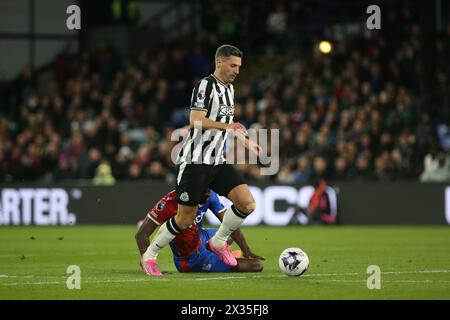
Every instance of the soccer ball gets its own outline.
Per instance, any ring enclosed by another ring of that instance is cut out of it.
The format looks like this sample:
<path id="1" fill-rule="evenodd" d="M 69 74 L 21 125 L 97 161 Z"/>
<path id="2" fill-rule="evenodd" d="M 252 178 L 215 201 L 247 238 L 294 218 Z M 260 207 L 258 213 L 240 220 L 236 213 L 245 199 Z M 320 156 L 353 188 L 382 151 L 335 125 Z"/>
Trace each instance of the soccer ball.
<path id="1" fill-rule="evenodd" d="M 309 259 L 307 255 L 304 251 L 299 248 L 289 248 L 284 250 L 281 254 L 279 258 L 279 266 L 282 272 L 289 276 L 300 276 L 305 273 L 308 268 L 309 264 Z"/>

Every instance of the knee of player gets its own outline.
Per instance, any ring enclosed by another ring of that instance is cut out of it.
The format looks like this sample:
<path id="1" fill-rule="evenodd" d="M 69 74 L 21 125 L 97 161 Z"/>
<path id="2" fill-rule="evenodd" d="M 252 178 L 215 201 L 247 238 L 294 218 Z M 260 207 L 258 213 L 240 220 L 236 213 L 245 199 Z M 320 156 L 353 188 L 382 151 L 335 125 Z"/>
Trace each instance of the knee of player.
<path id="1" fill-rule="evenodd" d="M 246 202 L 243 206 L 243 207 L 242 211 L 248 214 L 252 213 L 256 208 L 256 202 L 253 200 Z"/>

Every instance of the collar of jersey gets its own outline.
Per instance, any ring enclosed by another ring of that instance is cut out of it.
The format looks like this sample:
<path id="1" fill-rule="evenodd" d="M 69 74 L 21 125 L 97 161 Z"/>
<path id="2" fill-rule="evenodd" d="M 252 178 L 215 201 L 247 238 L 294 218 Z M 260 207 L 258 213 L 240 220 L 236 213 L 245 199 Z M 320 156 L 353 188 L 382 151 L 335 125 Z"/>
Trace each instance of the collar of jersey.
<path id="1" fill-rule="evenodd" d="M 211 74 L 214 79 L 216 79 L 217 83 L 218 82 L 227 88 L 230 88 L 230 84 L 226 84 L 219 79 L 213 74 Z"/>

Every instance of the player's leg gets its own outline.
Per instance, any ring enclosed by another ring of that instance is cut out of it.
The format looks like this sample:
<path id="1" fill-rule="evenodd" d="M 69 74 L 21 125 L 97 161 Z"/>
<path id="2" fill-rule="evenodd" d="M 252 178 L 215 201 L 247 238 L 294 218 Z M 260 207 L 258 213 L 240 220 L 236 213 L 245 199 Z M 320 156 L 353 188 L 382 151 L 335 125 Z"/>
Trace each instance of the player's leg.
<path id="1" fill-rule="evenodd" d="M 253 197 L 247 184 L 241 184 L 236 186 L 228 193 L 227 198 L 233 203 L 231 207 L 225 212 L 224 217 L 222 222 L 223 228 L 219 228 L 218 232 L 216 234 L 216 238 L 221 242 L 216 242 L 219 244 L 223 241 L 224 244 L 233 231 L 239 228 L 247 216 L 251 214 L 256 208 L 256 203 Z"/>
<path id="2" fill-rule="evenodd" d="M 161 225 L 155 237 L 148 247 L 146 252 L 145 252 L 141 263 L 147 274 L 154 275 L 162 275 L 156 262 L 156 259 L 160 251 L 172 241 L 177 235 L 194 222 L 197 209 L 197 207 L 178 205 L 177 214 L 176 216 L 171 218 Z M 176 220 L 178 217 L 178 223 Z"/>
<path id="3" fill-rule="evenodd" d="M 220 194 L 226 195 L 233 204 L 231 207 L 226 210 L 222 223 L 214 237 L 210 241 L 210 247 L 212 251 L 220 255 L 221 250 L 225 256 L 223 262 L 228 263 L 227 259 L 231 260 L 231 265 L 236 265 L 237 263 L 236 259 L 227 255 L 227 251 L 222 249 L 226 247 L 227 241 L 232 232 L 239 228 L 247 216 L 255 210 L 256 204 L 247 184 L 245 184 L 243 180 L 233 167 L 230 165 L 224 165 L 220 173 L 217 174 L 216 178 L 211 186 L 211 188 Z"/>
<path id="4" fill-rule="evenodd" d="M 176 216 L 171 218 L 160 226 L 158 232 L 145 253 L 143 258 L 145 264 L 148 260 L 152 268 L 156 263 L 156 259 L 161 249 L 168 245 L 175 237 L 175 236 L 194 223 L 195 217 L 200 200 L 207 187 L 206 183 L 208 175 L 208 168 L 201 165 L 181 165 L 179 171 L 177 179 L 177 186 L 176 190 L 178 207 Z"/>
<path id="5" fill-rule="evenodd" d="M 202 227 L 201 232 L 203 232 L 205 236 L 202 240 L 203 243 L 207 243 L 211 237 L 212 238 L 217 232 L 217 229 L 215 228 L 203 228 Z M 242 251 L 240 250 L 234 250 L 236 251 L 231 251 L 231 254 L 237 258 L 242 256 Z M 232 237 L 228 238 L 227 243 L 230 247 L 232 245 L 233 241 Z"/>
<path id="6" fill-rule="evenodd" d="M 218 255 L 206 249 L 205 243 L 202 243 L 202 245 L 199 249 L 196 259 L 191 259 L 191 272 L 208 273 L 226 273 L 235 271 L 236 267 L 231 266 L 223 262 Z"/>
<path id="7" fill-rule="evenodd" d="M 155 237 L 144 254 L 144 260 L 152 259 L 156 259 L 161 249 L 168 245 L 180 232 L 191 225 L 194 221 L 197 210 L 197 206 L 187 206 L 178 204 L 177 215 L 173 217 L 161 225 Z"/>
<path id="8" fill-rule="evenodd" d="M 181 230 L 183 230 L 187 228 L 193 224 L 195 219 L 198 208 L 198 205 L 193 206 L 189 206 L 180 204 L 178 204 L 177 214 L 174 218 L 176 226 Z"/>

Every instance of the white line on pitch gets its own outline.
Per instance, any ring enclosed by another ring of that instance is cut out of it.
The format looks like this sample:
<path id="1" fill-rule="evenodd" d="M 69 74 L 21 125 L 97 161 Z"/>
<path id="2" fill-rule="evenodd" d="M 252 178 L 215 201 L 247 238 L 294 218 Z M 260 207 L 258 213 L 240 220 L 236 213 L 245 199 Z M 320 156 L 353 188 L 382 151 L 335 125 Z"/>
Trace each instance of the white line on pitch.
<path id="1" fill-rule="evenodd" d="M 109 280 L 87 281 L 83 281 L 82 280 L 83 284 L 104 283 L 114 283 L 137 282 L 145 282 L 150 279 L 117 279 L 115 280 Z M 416 280 L 418 281 L 412 280 L 383 280 L 383 283 L 450 283 L 450 280 Z M 62 285 L 66 282 L 42 282 L 24 283 L 6 283 L 0 284 L 0 286 L 11 286 L 34 285 Z M 337 282 L 358 283 L 362 282 L 363 284 L 367 280 L 350 280 L 330 279 L 324 280 L 314 279 L 307 279 L 315 282 Z M 194 279 L 197 280 L 207 280 L 207 278 Z M 184 279 L 187 280 L 195 280 L 193 279 Z M 157 279 L 160 281 L 165 279 Z M 240 280 L 245 277 L 241 277 Z"/>
<path id="2" fill-rule="evenodd" d="M 196 280 L 205 281 L 210 280 L 222 280 L 231 279 L 252 278 L 283 277 L 288 277 L 285 275 L 255 275 L 248 277 L 231 277 L 197 278 L 193 279 Z M 450 273 L 450 270 L 422 270 L 420 271 L 403 271 L 393 272 L 395 271 L 387 272 L 381 272 L 381 274 L 404 274 L 427 273 Z M 363 275 L 367 275 L 364 273 L 330 273 L 326 274 L 307 274 L 302 276 L 302 278 L 318 277 L 335 276 L 348 276 Z"/>
<path id="3" fill-rule="evenodd" d="M 195 278 L 191 280 L 194 280 L 199 281 L 216 280 L 220 280 L 237 279 L 245 279 L 249 277 L 243 276 L 237 276 L 235 277 L 231 276 L 229 277 L 220 277 L 202 278 Z"/>
<path id="4" fill-rule="evenodd" d="M 223 280 L 244 279 L 255 278 L 253 279 L 262 278 L 278 278 L 282 277 L 289 278 L 285 275 L 255 275 L 251 276 L 233 276 L 215 277 L 193 278 L 177 278 L 177 281 L 183 280 L 188 281 L 200 281 Z M 143 282 L 151 280 L 162 281 L 171 279 L 170 277 L 158 278 L 146 277 L 148 278 L 126 279 L 94 280 L 83 280 L 82 283 L 110 283 L 133 282 Z M 38 282 L 16 282 L 10 283 L 6 282 L 0 283 L 0 286 L 34 285 L 59 284 L 64 284 L 65 281 L 60 282 L 56 281 L 42 281 Z M 382 272 L 382 274 L 404 274 L 427 273 L 450 273 L 450 270 L 421 270 L 417 271 L 402 271 L 394 272 L 396 271 Z M 314 274 L 301 276 L 304 278 L 308 278 L 330 276 L 344 276 L 365 275 L 365 273 L 330 273 L 328 274 Z M 384 280 L 384 282 L 415 282 L 419 283 L 434 282 L 448 282 L 450 281 L 435 280 L 437 281 L 427 280 L 416 281 L 414 280 Z M 317 281 L 352 282 L 367 281 L 365 280 L 360 280 L 330 279 L 328 280 L 314 280 Z M 30 276 L 23 276 L 23 278 L 27 278 Z M 13 278 L 18 276 L 9 276 Z"/>

